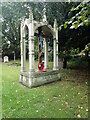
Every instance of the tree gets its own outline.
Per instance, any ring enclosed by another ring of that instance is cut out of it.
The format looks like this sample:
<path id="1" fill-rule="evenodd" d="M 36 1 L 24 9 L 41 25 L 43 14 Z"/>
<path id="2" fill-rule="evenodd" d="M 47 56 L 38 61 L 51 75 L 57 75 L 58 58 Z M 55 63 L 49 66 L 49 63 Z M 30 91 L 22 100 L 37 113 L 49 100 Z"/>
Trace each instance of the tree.
<path id="1" fill-rule="evenodd" d="M 66 46 L 67 49 L 71 49 L 72 47 L 75 48 L 80 48 L 80 50 L 84 49 L 85 45 L 88 44 L 90 38 L 88 32 L 89 34 L 90 29 L 89 14 L 90 14 L 89 12 L 90 6 L 89 8 L 89 3 L 87 2 L 82 1 L 84 2 L 80 3 L 79 4 L 79 5 L 74 8 L 75 7 L 72 7 L 70 12 L 68 13 L 73 15 L 72 16 L 68 21 L 67 21 L 59 27 L 60 32 L 59 33 L 60 40 L 59 44 L 60 43 L 62 47 L 61 49 L 63 49 L 63 46 Z M 64 37 L 63 35 L 64 33 Z"/>
<path id="2" fill-rule="evenodd" d="M 90 24 L 89 19 L 90 11 L 89 13 L 90 7 L 90 6 L 89 2 L 86 2 L 84 1 L 80 3 L 75 7 L 72 7 L 70 12 L 67 14 L 71 16 L 71 18 L 70 18 L 65 22 L 63 23 L 65 24 L 60 25 L 59 30 L 60 30 L 59 34 L 59 38 L 60 40 L 59 45 L 61 46 L 59 50 L 62 51 L 64 51 L 64 46 L 65 48 L 65 49 L 68 53 L 68 56 L 70 56 L 71 52 L 68 51 L 71 51 L 77 48 L 79 49 L 79 51 L 83 50 L 86 44 L 90 43 L 89 42 L 90 37 L 88 33 L 89 33 L 90 29 Z M 66 58 L 67 54 L 65 56 L 64 54 L 64 59 Z"/>
<path id="3" fill-rule="evenodd" d="M 44 6 L 46 6 L 47 12 L 47 17 L 50 24 L 53 25 L 54 20 L 56 17 L 59 25 L 60 23 L 64 22 L 67 17 L 68 11 L 71 9 L 72 5 L 73 4 L 63 3 L 47 3 L 41 2 L 37 3 L 29 2 L 10 2 L 12 3 L 6 2 L 8 3 L 2 3 L 2 32 L 4 36 L 2 38 L 2 43 L 3 55 L 7 54 L 7 55 L 11 56 L 12 55 L 12 51 L 14 51 L 16 53 L 16 57 L 19 57 L 20 55 L 20 25 L 22 18 L 22 17 L 27 18 L 28 18 L 29 14 L 29 8 L 31 5 L 34 15 L 34 19 L 38 21 L 40 21 L 42 17 L 42 13 L 41 11 L 43 10 Z M 68 7 L 67 11 L 65 13 L 65 9 Z"/>

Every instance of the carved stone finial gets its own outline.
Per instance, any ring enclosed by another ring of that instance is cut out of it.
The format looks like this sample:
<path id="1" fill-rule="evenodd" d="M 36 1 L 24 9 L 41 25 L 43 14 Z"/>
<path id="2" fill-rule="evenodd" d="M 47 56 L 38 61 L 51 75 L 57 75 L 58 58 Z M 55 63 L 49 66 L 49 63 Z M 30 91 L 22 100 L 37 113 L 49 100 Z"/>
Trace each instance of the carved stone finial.
<path id="1" fill-rule="evenodd" d="M 46 13 L 46 8 L 44 6 L 43 13 L 43 17 L 42 18 L 43 22 L 47 22 Z"/>
<path id="2" fill-rule="evenodd" d="M 31 22 L 33 19 L 33 14 L 31 6 L 29 9 L 29 18 Z"/>
<path id="3" fill-rule="evenodd" d="M 23 27 L 24 24 L 24 17 L 23 16 L 21 23 Z"/>
<path id="4" fill-rule="evenodd" d="M 54 28 L 58 27 L 57 26 L 57 20 L 55 18 L 54 23 Z"/>
<path id="5" fill-rule="evenodd" d="M 24 21 L 24 16 L 22 19 L 22 24 Z"/>

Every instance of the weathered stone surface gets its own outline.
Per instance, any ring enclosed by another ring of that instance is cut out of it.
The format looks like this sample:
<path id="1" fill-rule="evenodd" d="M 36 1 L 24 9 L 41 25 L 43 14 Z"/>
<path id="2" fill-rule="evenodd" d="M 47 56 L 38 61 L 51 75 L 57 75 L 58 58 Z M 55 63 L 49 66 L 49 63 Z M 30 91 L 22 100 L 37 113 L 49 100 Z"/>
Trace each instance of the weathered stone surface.
<path id="1" fill-rule="evenodd" d="M 46 16 L 46 9 L 44 8 L 43 12 L 43 16 L 41 22 L 38 22 L 34 20 L 32 11 L 30 8 L 30 11 L 29 18 L 24 20 L 24 19 L 22 20 L 21 25 L 21 43 L 20 41 L 21 45 L 21 67 L 20 80 L 19 82 L 24 85 L 31 88 L 31 87 L 36 86 L 37 86 L 54 81 L 59 80 L 60 80 L 60 71 L 58 69 L 58 37 L 57 22 L 55 18 L 54 24 L 53 28 L 52 26 L 48 24 Z M 45 54 L 44 58 L 45 56 L 44 63 L 44 69 L 48 71 L 46 72 L 37 72 L 35 71 L 34 56 L 34 33 L 38 31 L 38 28 L 40 28 L 40 26 L 43 32 L 43 34 L 45 45 L 44 43 L 45 50 Z M 51 33 L 53 37 L 53 70 L 48 70 L 48 42 L 47 37 L 51 37 L 50 36 Z M 29 72 L 26 71 L 26 47 L 25 38 L 27 29 L 28 29 L 29 37 L 28 36 L 29 44 Z"/>
<path id="2" fill-rule="evenodd" d="M 59 70 L 53 71 L 52 69 L 51 71 L 45 72 L 33 72 L 32 74 L 22 73 L 20 75 L 20 81 L 19 82 L 24 85 L 31 88 L 31 87 L 38 86 L 42 85 L 43 84 L 51 82 L 56 81 L 61 79 L 60 72 Z"/>

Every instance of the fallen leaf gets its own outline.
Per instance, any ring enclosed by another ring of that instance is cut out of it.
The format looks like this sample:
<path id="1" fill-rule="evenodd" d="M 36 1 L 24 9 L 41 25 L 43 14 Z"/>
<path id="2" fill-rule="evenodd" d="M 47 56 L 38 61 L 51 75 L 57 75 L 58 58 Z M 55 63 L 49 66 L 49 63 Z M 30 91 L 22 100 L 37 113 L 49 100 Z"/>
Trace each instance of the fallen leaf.
<path id="1" fill-rule="evenodd" d="M 55 99 L 57 99 L 57 97 L 52 97 Z"/>
<path id="2" fill-rule="evenodd" d="M 78 108 L 80 108 L 80 105 L 78 105 Z"/>
<path id="3" fill-rule="evenodd" d="M 79 119 L 81 117 L 79 113 L 77 116 Z"/>
<path id="4" fill-rule="evenodd" d="M 67 104 L 69 103 L 65 102 L 66 105 L 69 105 Z"/>

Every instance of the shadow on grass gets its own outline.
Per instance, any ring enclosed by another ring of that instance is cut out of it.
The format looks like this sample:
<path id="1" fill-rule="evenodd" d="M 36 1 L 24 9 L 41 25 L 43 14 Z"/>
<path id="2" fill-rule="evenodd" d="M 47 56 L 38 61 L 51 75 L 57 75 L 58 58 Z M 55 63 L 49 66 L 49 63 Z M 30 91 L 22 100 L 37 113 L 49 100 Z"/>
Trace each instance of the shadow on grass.
<path id="1" fill-rule="evenodd" d="M 64 80 L 73 82 L 79 84 L 83 83 L 88 84 L 89 83 L 90 75 L 90 68 L 88 66 L 88 62 L 84 60 L 80 59 L 74 60 L 76 59 L 69 61 L 68 64 L 67 69 L 62 69 L 61 71 L 61 75 L 63 79 Z"/>

